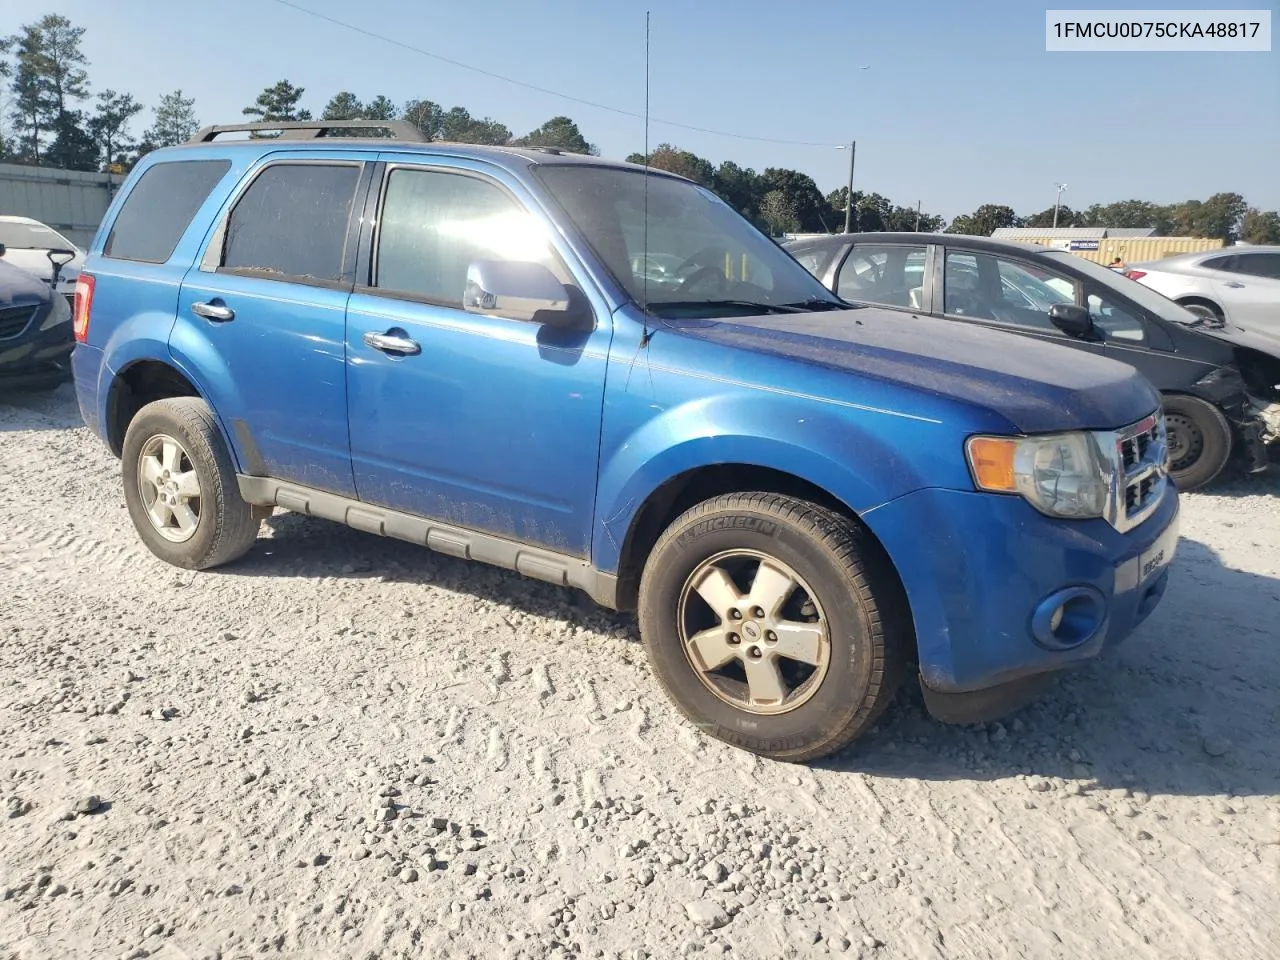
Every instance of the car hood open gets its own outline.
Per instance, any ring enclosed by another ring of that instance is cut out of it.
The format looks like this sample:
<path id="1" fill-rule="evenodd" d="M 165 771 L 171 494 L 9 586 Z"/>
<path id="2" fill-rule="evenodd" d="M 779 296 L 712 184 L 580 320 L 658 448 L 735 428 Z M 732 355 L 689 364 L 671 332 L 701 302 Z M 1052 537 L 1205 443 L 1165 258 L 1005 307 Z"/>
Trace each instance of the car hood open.
<path id="1" fill-rule="evenodd" d="M 1160 400 L 1154 389 L 1133 367 L 1086 351 L 949 321 L 904 315 L 874 308 L 696 321 L 669 321 L 670 325 L 686 335 L 724 345 L 771 353 L 902 385 L 996 412 L 1027 434 L 1070 429 L 1111 429 L 1135 422 L 1155 410 Z"/>

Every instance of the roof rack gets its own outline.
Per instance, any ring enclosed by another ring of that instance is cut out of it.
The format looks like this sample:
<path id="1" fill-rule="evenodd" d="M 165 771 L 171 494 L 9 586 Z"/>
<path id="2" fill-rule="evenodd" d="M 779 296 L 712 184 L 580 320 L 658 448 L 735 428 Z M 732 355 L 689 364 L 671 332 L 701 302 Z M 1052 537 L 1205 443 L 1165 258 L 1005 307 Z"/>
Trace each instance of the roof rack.
<path id="1" fill-rule="evenodd" d="M 280 132 L 279 139 L 304 140 L 343 135 L 332 131 L 385 131 L 394 139 L 419 142 L 428 142 L 428 138 L 411 122 L 399 120 L 323 120 L 319 121 L 270 121 L 209 126 L 198 131 L 188 143 L 206 143 L 214 141 L 220 134 L 231 133 Z"/>

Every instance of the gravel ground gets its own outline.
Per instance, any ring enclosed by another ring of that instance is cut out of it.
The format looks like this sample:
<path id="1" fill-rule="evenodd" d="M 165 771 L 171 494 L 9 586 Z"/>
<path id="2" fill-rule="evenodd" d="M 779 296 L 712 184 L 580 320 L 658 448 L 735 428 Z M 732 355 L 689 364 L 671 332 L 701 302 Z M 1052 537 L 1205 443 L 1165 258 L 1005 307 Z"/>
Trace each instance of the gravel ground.
<path id="1" fill-rule="evenodd" d="M 1184 537 L 1165 603 L 1134 637 L 1105 660 L 1065 677 L 1043 701 L 999 725 L 948 728 L 927 719 L 915 690 L 904 690 L 876 731 L 840 756 L 807 768 L 765 762 L 707 739 L 675 715 L 650 677 L 632 619 L 605 613 L 566 591 L 299 516 L 277 513 L 249 557 L 225 570 L 194 575 L 162 564 L 141 547 L 124 509 L 116 462 L 80 424 L 69 386 L 49 396 L 0 405 L 0 957 L 625 957 L 718 956 L 1221 958 L 1280 958 L 1280 482 L 1273 478 L 1184 497 Z"/>

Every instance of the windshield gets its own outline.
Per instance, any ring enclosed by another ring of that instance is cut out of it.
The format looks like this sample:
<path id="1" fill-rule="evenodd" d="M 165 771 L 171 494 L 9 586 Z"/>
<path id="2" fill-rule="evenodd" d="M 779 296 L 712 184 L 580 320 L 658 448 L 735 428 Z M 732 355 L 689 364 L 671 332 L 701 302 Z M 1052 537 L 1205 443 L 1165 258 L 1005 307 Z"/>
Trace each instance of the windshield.
<path id="1" fill-rule="evenodd" d="M 1166 320 L 1191 325 L 1199 325 L 1203 318 L 1193 313 L 1154 290 L 1111 269 L 1064 251 L 1046 251 L 1044 256 L 1067 260 L 1077 269 L 1084 273 L 1100 285 L 1117 292 L 1136 302 L 1145 309 Z"/>
<path id="2" fill-rule="evenodd" d="M 74 244 L 44 224 L 7 221 L 0 221 L 0 243 L 11 249 L 74 249 Z"/>
<path id="3" fill-rule="evenodd" d="M 709 317 L 732 311 L 744 315 L 778 309 L 845 307 L 808 272 L 710 191 L 687 181 L 617 168 L 562 164 L 538 167 L 537 174 L 627 294 L 655 315 L 668 318 Z M 646 246 L 645 182 L 648 181 L 648 217 Z"/>

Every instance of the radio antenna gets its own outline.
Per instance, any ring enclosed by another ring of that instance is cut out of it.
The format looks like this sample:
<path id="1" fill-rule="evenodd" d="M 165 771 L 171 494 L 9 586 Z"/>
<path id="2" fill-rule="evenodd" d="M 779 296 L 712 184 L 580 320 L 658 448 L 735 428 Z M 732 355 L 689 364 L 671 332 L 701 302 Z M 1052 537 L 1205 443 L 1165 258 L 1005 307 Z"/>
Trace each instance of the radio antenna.
<path id="1" fill-rule="evenodd" d="M 642 264 L 642 316 L 643 332 L 640 347 L 646 347 L 651 337 L 651 333 L 648 327 L 649 300 L 648 295 L 649 263 L 649 221 L 648 198 L 650 155 L 649 131 L 650 95 L 650 11 L 646 11 L 645 32 L 645 98 L 644 121 L 644 149 L 645 163 L 643 191 L 643 241 Z"/>

